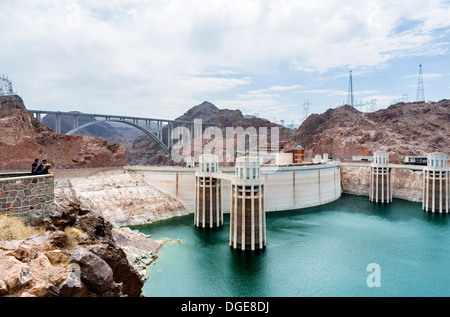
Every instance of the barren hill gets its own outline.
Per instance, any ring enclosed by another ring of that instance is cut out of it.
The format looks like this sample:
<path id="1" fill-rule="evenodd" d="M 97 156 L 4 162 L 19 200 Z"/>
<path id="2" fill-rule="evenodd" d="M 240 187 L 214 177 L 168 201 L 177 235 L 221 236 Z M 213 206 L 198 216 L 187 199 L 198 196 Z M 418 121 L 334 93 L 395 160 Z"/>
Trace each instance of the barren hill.
<path id="1" fill-rule="evenodd" d="M 292 141 L 286 146 L 290 150 L 300 143 L 305 149 L 306 157 L 312 158 L 317 154 L 329 153 L 334 158 L 350 159 L 357 155 L 370 155 L 381 148 L 390 153 L 391 161 L 402 160 L 407 155 L 425 155 L 438 149 L 446 153 L 450 153 L 450 100 L 445 99 L 438 102 L 424 103 L 398 103 L 372 113 L 363 113 L 350 106 L 346 105 L 335 109 L 330 109 L 322 114 L 313 114 L 304 121 L 297 131 Z"/>
<path id="2" fill-rule="evenodd" d="M 188 121 L 192 122 L 196 119 L 202 119 L 202 123 L 211 123 L 223 131 L 223 137 L 227 136 L 225 132 L 226 127 L 241 127 L 245 129 L 251 126 L 257 129 L 260 127 L 278 127 L 280 132 L 280 140 L 285 142 L 292 137 L 294 131 L 263 119 L 259 118 L 245 118 L 240 110 L 220 109 L 210 102 L 205 102 L 193 107 L 181 116 L 175 119 L 178 121 Z M 140 135 L 135 141 L 132 147 L 127 150 L 127 162 L 131 164 L 152 165 L 165 163 L 165 154 L 160 148 L 158 144 L 149 137 L 145 135 Z M 163 138 L 167 138 L 167 130 L 163 128 Z M 208 140 L 204 140 L 204 144 L 208 143 Z"/>

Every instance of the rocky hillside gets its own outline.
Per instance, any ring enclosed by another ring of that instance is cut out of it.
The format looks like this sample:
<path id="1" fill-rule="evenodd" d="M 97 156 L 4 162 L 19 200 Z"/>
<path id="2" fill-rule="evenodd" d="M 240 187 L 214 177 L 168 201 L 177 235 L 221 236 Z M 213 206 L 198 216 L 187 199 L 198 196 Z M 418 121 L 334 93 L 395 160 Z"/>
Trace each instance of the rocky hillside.
<path id="1" fill-rule="evenodd" d="M 49 128 L 27 112 L 22 100 L 19 96 L 13 96 L 15 107 L 10 106 L 11 98 L 0 97 L 0 170 L 25 169 L 30 169 L 35 158 L 47 158 L 52 164 L 54 168 L 72 168 L 95 167 L 121 166 L 125 164 L 126 154 L 124 147 L 116 143 L 110 143 L 103 139 L 86 136 L 68 136 L 55 133 Z"/>
<path id="2" fill-rule="evenodd" d="M 254 127 L 258 130 L 259 127 L 278 127 L 280 130 L 280 141 L 285 142 L 291 138 L 294 131 L 266 120 L 259 118 L 245 118 L 240 110 L 220 109 L 210 102 L 206 101 L 190 109 L 181 116 L 174 120 L 194 122 L 194 119 L 202 119 L 202 123 L 210 123 L 221 129 L 224 137 L 226 136 L 225 131 L 226 127 L 241 127 L 245 129 L 249 127 Z M 153 165 L 167 163 L 165 159 L 165 154 L 160 148 L 158 144 L 146 135 L 142 135 L 136 139 L 131 148 L 127 150 L 127 160 L 130 164 Z M 163 137 L 167 140 L 167 130 L 163 128 Z M 204 144 L 208 143 L 208 140 L 204 140 Z"/>
<path id="3" fill-rule="evenodd" d="M 59 172 L 55 180 L 55 195 L 61 199 L 67 199 L 77 202 L 83 207 L 88 209 L 101 215 L 115 226 L 121 227 L 146 224 L 170 218 L 189 214 L 189 212 L 182 203 L 175 198 L 168 194 L 163 192 L 154 186 L 145 182 L 138 174 L 123 170 L 112 170 L 110 171 L 103 171 L 87 176 L 76 176 L 72 174 L 64 176 Z"/>
<path id="4" fill-rule="evenodd" d="M 308 159 L 317 154 L 329 153 L 334 158 L 350 159 L 354 156 L 361 155 L 370 155 L 381 148 L 389 153 L 392 161 L 402 160 L 405 155 L 425 155 L 438 149 L 443 152 L 450 153 L 450 100 L 442 100 L 438 102 L 424 103 L 398 103 L 372 113 L 363 113 L 350 106 L 346 105 L 335 109 L 330 109 L 322 114 L 311 114 L 298 129 L 293 139 L 285 148 L 292 149 L 300 143 L 305 149 L 305 154 Z"/>
<path id="5" fill-rule="evenodd" d="M 0 296 L 11 297 L 133 297 L 142 296 L 142 289 L 144 278 L 132 261 L 137 258 L 137 253 L 130 252 L 130 245 L 125 253 L 124 240 L 130 241 L 130 229 L 117 233 L 111 224 L 102 217 L 69 201 L 59 202 L 57 208 L 42 216 L 41 231 L 19 239 L 15 235 L 25 231 L 23 225 L 17 225 L 18 217 L 0 218 Z M 151 242 L 144 237 L 134 239 L 139 240 L 141 250 L 151 256 L 151 252 L 144 251 L 144 245 Z M 3 224 L 9 221 L 9 225 Z"/>

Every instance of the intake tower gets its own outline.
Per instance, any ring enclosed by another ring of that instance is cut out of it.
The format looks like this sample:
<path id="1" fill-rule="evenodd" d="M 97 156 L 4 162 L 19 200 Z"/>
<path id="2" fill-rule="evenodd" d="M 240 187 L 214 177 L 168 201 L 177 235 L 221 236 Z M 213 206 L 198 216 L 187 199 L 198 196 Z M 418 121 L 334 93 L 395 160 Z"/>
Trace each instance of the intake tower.
<path id="1" fill-rule="evenodd" d="M 428 212 L 445 213 L 449 213 L 449 204 L 450 170 L 447 166 L 447 154 L 436 151 L 437 152 L 428 154 L 427 159 L 427 165 L 424 169 L 424 175 L 423 196 L 422 209 Z"/>
<path id="2" fill-rule="evenodd" d="M 373 202 L 380 203 L 392 203 L 392 190 L 391 173 L 391 169 L 389 166 L 389 153 L 379 151 L 374 153 L 374 157 L 371 166 L 371 176 L 370 185 L 369 200 Z"/>
<path id="3" fill-rule="evenodd" d="M 199 156 L 199 164 L 196 173 L 195 207 L 194 218 L 194 225 L 198 227 L 209 228 L 219 227 L 223 225 L 223 210 L 222 206 L 221 179 L 214 177 L 215 173 L 217 173 L 219 167 L 218 156 L 209 154 Z"/>
<path id="4" fill-rule="evenodd" d="M 261 176 L 260 171 L 260 161 L 258 157 L 246 157 L 237 158 L 235 169 L 235 175 L 231 180 L 231 197 L 230 220 L 230 246 L 235 249 L 246 250 L 253 250 L 266 248 L 266 219 L 264 207 L 264 180 Z"/>

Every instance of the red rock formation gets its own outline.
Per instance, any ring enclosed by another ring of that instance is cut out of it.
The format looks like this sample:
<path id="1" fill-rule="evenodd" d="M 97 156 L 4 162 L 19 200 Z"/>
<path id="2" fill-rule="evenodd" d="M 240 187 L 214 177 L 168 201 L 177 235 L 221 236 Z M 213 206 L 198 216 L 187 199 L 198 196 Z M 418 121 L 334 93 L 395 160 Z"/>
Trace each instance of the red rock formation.
<path id="1" fill-rule="evenodd" d="M 365 155 L 370 155 L 381 148 L 385 151 L 389 152 L 391 161 L 400 161 L 407 155 L 425 155 L 438 149 L 443 152 L 450 153 L 450 100 L 442 100 L 438 102 L 426 103 L 398 103 L 372 113 L 362 113 L 347 105 L 334 109 L 330 109 L 322 114 L 312 114 L 298 129 L 292 142 L 288 144 L 287 148 L 293 148 L 299 144 L 305 147 L 305 156 L 312 159 L 316 154 L 329 153 L 334 158 L 350 159 L 354 156 Z"/>
<path id="2" fill-rule="evenodd" d="M 31 169 L 31 164 L 35 158 L 43 159 L 47 158 L 54 168 L 74 168 L 97 167 L 121 166 L 125 163 L 126 155 L 124 147 L 115 143 L 109 143 L 103 139 L 86 136 L 68 136 L 55 133 L 27 112 L 22 100 L 19 96 L 14 96 L 13 99 L 16 107 L 7 106 L 6 101 L 6 97 L 0 97 L 0 170 L 25 169 Z M 12 97 L 8 97 L 9 104 Z"/>

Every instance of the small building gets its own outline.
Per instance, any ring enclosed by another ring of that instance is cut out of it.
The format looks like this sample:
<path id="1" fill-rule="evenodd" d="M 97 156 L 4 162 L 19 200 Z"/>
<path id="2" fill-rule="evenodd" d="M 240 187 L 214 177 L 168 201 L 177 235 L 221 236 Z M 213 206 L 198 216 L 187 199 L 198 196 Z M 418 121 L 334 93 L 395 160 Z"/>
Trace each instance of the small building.
<path id="1" fill-rule="evenodd" d="M 193 157 L 186 157 L 185 159 L 186 167 L 195 167 L 195 158 Z"/>
<path id="2" fill-rule="evenodd" d="M 405 158 L 403 162 L 404 164 L 413 165 L 427 165 L 427 156 L 405 156 Z"/>
<path id="3" fill-rule="evenodd" d="M 314 163 L 321 163 L 322 161 L 322 156 L 319 154 L 317 154 L 313 160 Z"/>
<path id="4" fill-rule="evenodd" d="M 372 162 L 373 160 L 373 156 L 352 156 L 352 160 L 355 161 L 367 161 Z"/>
<path id="5" fill-rule="evenodd" d="M 304 149 L 300 144 L 294 149 L 293 154 L 293 163 L 302 163 L 304 160 Z"/>
<path id="6" fill-rule="evenodd" d="M 279 152 L 281 153 L 276 153 L 276 163 L 277 165 L 281 165 L 292 164 L 293 162 L 293 156 L 294 156 L 293 152 Z"/>

